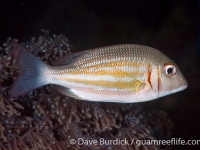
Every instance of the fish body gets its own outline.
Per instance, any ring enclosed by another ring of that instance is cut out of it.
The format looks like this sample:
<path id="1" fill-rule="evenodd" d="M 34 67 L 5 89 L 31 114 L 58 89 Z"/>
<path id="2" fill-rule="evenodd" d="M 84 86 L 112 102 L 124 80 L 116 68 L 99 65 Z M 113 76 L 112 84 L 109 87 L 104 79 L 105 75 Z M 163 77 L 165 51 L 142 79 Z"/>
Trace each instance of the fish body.
<path id="1" fill-rule="evenodd" d="M 46 84 L 55 84 L 58 91 L 63 94 L 72 97 L 83 100 L 95 101 L 114 102 L 127 103 L 148 101 L 183 90 L 187 87 L 187 83 L 176 64 L 161 52 L 153 48 L 145 46 L 129 44 L 109 46 L 108 47 L 98 48 L 77 53 L 66 56 L 56 61 L 54 66 L 47 65 L 35 57 L 20 45 L 15 43 L 13 46 L 13 50 L 16 63 L 20 71 L 20 75 L 16 80 L 11 90 L 10 94 L 13 98 L 26 92 Z"/>

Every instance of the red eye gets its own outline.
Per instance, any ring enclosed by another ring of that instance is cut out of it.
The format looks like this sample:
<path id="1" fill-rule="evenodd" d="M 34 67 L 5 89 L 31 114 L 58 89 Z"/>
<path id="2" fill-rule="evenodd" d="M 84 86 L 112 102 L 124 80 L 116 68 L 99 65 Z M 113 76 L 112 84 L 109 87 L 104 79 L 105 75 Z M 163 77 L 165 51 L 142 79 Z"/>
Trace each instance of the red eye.
<path id="1" fill-rule="evenodd" d="M 165 75 L 169 76 L 173 76 L 176 72 L 176 69 L 174 65 L 170 64 L 166 64 L 164 67 L 164 71 Z"/>

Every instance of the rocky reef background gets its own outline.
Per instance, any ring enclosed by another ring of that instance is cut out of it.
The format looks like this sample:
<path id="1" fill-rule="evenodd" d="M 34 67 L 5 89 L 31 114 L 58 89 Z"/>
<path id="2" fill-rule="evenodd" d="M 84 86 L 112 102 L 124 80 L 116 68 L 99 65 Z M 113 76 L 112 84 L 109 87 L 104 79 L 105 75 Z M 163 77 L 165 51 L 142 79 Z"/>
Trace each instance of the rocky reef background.
<path id="1" fill-rule="evenodd" d="M 12 51 L 12 43 L 19 41 L 16 39 L 8 38 L 0 50 L 0 63 L 1 67 L 0 78 L 0 132 L 0 149 L 32 149 L 36 150 L 45 149 L 51 150 L 56 149 L 60 150 L 71 149 L 144 149 L 153 149 L 168 148 L 167 146 L 147 145 L 143 146 L 139 146 L 135 144 L 131 144 L 132 139 L 137 140 L 169 139 L 171 136 L 171 131 L 173 124 L 164 111 L 154 111 L 145 116 L 142 107 L 136 104 L 126 104 L 106 103 L 82 101 L 70 98 L 62 95 L 56 91 L 53 85 L 46 85 L 21 96 L 16 98 L 9 98 L 9 92 L 12 84 L 18 75 L 18 69 L 14 62 Z M 25 48 L 47 64 L 54 65 L 55 60 L 63 56 L 71 53 L 71 46 L 68 42 L 67 38 L 63 35 L 57 35 L 50 36 L 49 31 L 42 30 L 43 35 L 38 38 L 32 38 L 30 42 L 21 43 Z M 115 139 L 128 139 L 130 145 L 120 145 L 116 146 L 112 144 L 108 145 L 84 145 L 78 145 L 76 141 L 75 145 L 69 142 L 74 138 L 77 142 L 78 137 L 87 140 L 95 140 L 99 141 L 99 138 L 103 138 L 108 140 Z"/>
<path id="2" fill-rule="evenodd" d="M 49 149 L 61 149 L 65 147 L 80 149 L 92 149 L 100 147 L 83 147 L 73 146 L 69 144 L 69 138 L 84 137 L 90 139 L 97 139 L 101 137 L 109 138 L 124 137 L 144 139 L 150 139 L 154 138 L 159 139 L 175 137 L 187 140 L 194 140 L 200 138 L 198 133 L 200 124 L 199 117 L 199 110 L 200 68 L 200 53 L 198 37 L 199 29 L 199 5 L 198 1 L 177 0 L 175 1 L 170 0 L 138 1 L 94 1 L 88 0 L 82 1 L 78 0 L 56 1 L 52 0 L 46 1 L 19 1 L 9 0 L 7 1 L 0 1 L 0 43 L 2 43 L 0 51 L 0 122 L 0 149 L 25 149 L 30 148 L 41 149 L 46 146 Z M 27 95 L 22 96 L 16 99 L 9 99 L 8 94 L 10 87 L 18 73 L 16 67 L 13 63 L 10 44 L 17 41 L 7 37 L 15 38 L 37 56 L 48 64 L 52 64 L 55 59 L 69 53 L 102 46 L 126 43 L 133 43 L 151 46 L 158 49 L 174 60 L 180 68 L 189 83 L 188 89 L 184 91 L 152 101 L 138 104 L 128 104 L 96 103 L 73 100 L 62 96 L 52 90 L 54 86 L 46 86 L 38 89 Z M 197 149 L 197 147 L 191 146 L 170 146 L 174 149 Z M 52 35 L 45 31 L 41 34 L 41 29 L 47 29 L 51 31 Z M 148 146 L 148 149 L 160 148 L 156 146 Z M 133 145 L 132 147 L 122 147 L 126 149 L 138 148 Z M 173 121 L 173 129 L 171 122 L 168 117 Z M 108 147 L 101 147 L 103 149 L 108 149 Z M 140 147 L 140 149 L 145 149 L 145 147 Z M 170 147 L 161 147 L 165 149 Z M 146 114 L 143 114 L 145 109 Z"/>

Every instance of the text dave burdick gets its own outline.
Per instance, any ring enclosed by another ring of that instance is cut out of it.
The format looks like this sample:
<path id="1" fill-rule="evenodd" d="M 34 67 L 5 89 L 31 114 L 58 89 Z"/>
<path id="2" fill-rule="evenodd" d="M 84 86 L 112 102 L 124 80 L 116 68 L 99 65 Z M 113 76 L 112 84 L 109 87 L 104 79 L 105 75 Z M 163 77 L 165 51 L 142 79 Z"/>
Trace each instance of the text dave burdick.
<path id="1" fill-rule="evenodd" d="M 131 141 L 126 138 L 123 139 L 117 138 L 113 140 L 109 140 L 102 138 L 98 139 L 100 140 L 94 140 L 96 139 L 92 140 L 80 138 L 77 139 L 77 144 L 80 145 L 127 145 L 132 144 L 129 142 Z"/>

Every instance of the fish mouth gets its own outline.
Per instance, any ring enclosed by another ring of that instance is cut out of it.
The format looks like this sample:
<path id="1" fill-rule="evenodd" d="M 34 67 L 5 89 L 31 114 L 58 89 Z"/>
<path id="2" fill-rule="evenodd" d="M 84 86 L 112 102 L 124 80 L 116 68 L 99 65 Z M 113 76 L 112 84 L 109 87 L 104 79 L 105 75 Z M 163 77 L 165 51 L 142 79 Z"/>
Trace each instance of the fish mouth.
<path id="1" fill-rule="evenodd" d="M 187 88 L 187 84 L 185 85 L 184 85 L 180 87 L 177 89 L 175 89 L 171 91 L 165 92 L 161 92 L 159 95 L 159 97 L 161 97 L 171 94 L 179 92 L 186 89 Z"/>
<path id="2" fill-rule="evenodd" d="M 171 91 L 173 93 L 179 92 L 186 89 L 188 87 L 188 83 L 183 76 L 182 80 L 183 78 L 182 82 L 181 80 L 179 85 L 180 87 Z"/>
<path id="3" fill-rule="evenodd" d="M 184 90 L 189 86 L 185 85 L 180 87 L 177 89 L 171 91 L 174 93 Z"/>

